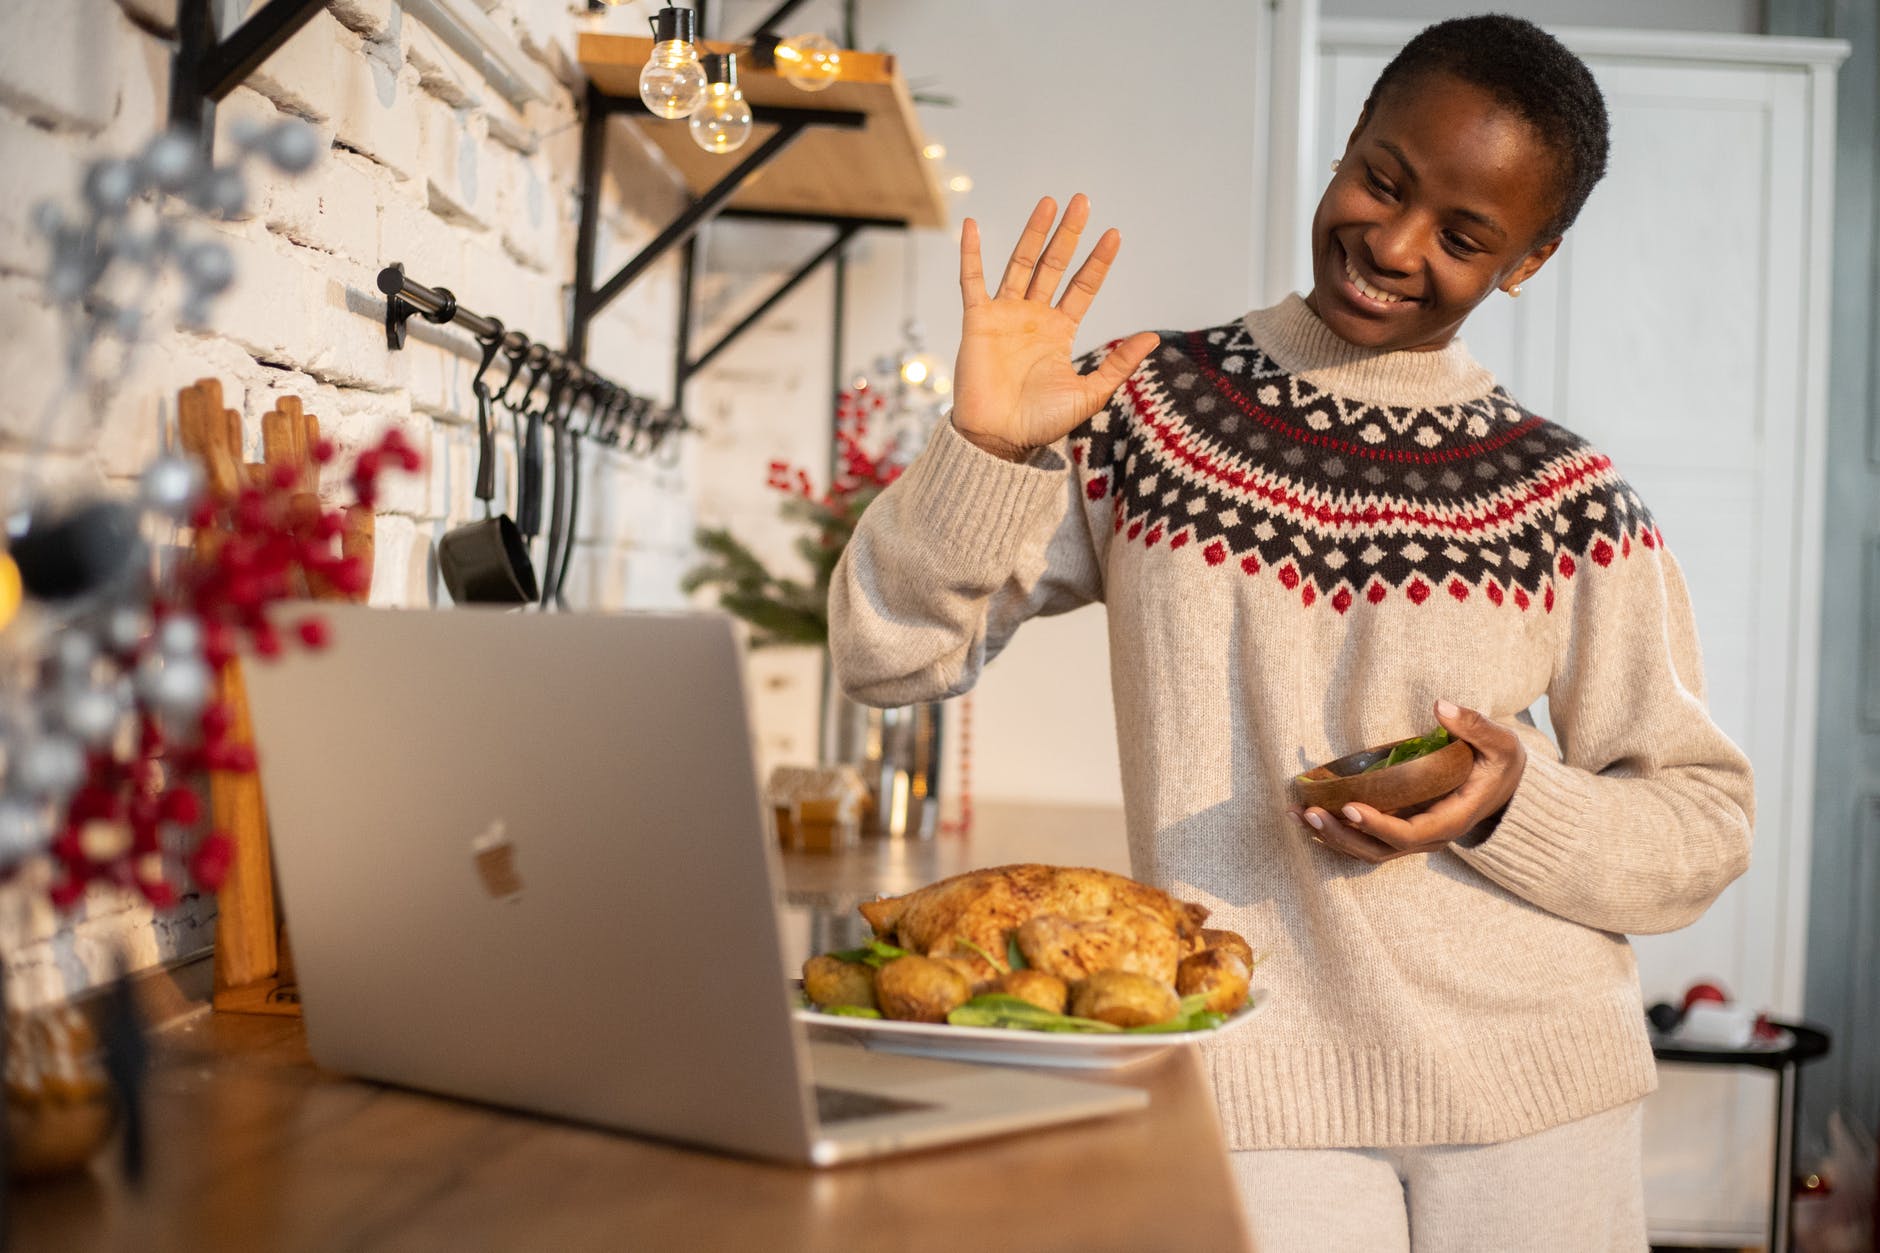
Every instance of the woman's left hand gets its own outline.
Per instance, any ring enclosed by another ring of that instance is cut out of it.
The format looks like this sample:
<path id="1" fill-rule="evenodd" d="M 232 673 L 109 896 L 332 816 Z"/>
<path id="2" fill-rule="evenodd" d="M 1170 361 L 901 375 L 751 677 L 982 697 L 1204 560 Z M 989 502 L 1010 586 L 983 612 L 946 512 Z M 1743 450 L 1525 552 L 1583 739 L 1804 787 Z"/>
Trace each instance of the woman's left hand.
<path id="1" fill-rule="evenodd" d="M 1469 743 L 1475 754 L 1473 767 L 1461 786 L 1408 818 L 1386 815 L 1366 805 L 1353 803 L 1335 814 L 1318 807 L 1288 810 L 1316 841 L 1330 849 L 1375 864 L 1418 853 L 1432 852 L 1466 835 L 1501 812 L 1512 798 L 1524 771 L 1526 751 L 1515 731 L 1476 712 L 1441 700 L 1434 706 L 1437 719 L 1454 737 Z"/>

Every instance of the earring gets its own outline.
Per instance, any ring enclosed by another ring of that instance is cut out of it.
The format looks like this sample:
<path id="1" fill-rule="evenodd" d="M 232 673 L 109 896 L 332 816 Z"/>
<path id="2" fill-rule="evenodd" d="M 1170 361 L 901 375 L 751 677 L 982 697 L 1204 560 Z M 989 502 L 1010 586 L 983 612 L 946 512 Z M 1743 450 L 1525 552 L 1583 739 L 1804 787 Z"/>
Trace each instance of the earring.
<path id="1" fill-rule="evenodd" d="M 1521 293 L 1521 284 L 1517 283 L 1512 285 L 1506 290 L 1508 295 L 1512 298 L 1518 298 Z"/>
<path id="2" fill-rule="evenodd" d="M 1339 170 L 1341 163 L 1341 159 L 1335 157 L 1330 164 L 1331 171 L 1335 173 Z"/>

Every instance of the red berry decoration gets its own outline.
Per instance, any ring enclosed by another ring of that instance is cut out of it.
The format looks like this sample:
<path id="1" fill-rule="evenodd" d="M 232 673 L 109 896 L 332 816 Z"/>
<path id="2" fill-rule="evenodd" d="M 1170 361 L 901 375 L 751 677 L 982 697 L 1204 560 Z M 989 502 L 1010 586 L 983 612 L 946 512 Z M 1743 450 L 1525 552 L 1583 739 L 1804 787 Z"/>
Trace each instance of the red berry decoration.
<path id="1" fill-rule="evenodd" d="M 195 793 L 185 788 L 178 787 L 166 792 L 162 798 L 161 817 L 166 822 L 179 825 L 192 825 L 200 819 L 202 811 L 201 801 Z"/>
<path id="2" fill-rule="evenodd" d="M 335 550 L 346 529 L 343 511 L 323 508 L 306 488 L 299 466 L 276 466 L 233 494 L 204 498 L 190 514 L 197 541 L 182 554 L 172 587 L 148 606 L 158 632 L 127 648 L 121 662 L 126 668 L 156 654 L 163 627 L 174 619 L 192 619 L 199 625 L 201 658 L 219 679 L 244 645 L 266 659 L 284 652 L 284 637 L 269 614 L 279 602 L 329 588 L 349 597 L 364 592 L 370 579 L 362 561 Z M 249 773 L 257 767 L 254 747 L 229 741 L 234 719 L 228 705 L 213 699 L 181 727 L 139 701 L 138 734 L 126 760 L 107 750 L 90 755 L 85 776 L 71 796 L 50 849 L 54 866 L 48 898 L 61 911 L 79 904 L 89 884 L 100 881 L 138 892 L 156 909 L 172 908 L 181 900 L 179 885 L 163 876 L 166 829 L 195 827 L 204 816 L 202 771 Z M 368 508 L 378 497 L 380 475 L 390 463 L 407 472 L 422 468 L 422 459 L 401 432 L 392 431 L 357 456 L 350 480 L 359 504 Z M 198 841 L 186 860 L 190 876 L 202 890 L 215 892 L 225 880 L 236 850 L 228 834 L 215 830 Z M 330 635 L 325 618 L 307 614 L 293 623 L 293 637 L 307 648 L 323 648 Z M 93 823 L 124 823 L 129 839 L 87 840 L 86 827 Z M 327 464 L 338 454 L 332 442 L 320 439 L 308 451 L 315 464 Z"/>

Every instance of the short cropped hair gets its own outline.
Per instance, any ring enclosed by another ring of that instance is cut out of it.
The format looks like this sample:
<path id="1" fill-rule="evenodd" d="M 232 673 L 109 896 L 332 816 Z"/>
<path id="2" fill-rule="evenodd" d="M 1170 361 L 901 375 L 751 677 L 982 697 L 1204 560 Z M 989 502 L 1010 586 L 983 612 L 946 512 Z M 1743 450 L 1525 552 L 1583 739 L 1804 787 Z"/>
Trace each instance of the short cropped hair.
<path id="1" fill-rule="evenodd" d="M 1530 124 L 1558 159 L 1558 207 L 1543 232 L 1543 239 L 1557 238 L 1574 222 L 1593 188 L 1605 174 L 1609 152 L 1609 121 L 1603 97 L 1588 67 L 1551 35 L 1529 21 L 1499 13 L 1445 20 L 1420 31 L 1381 72 L 1364 105 L 1368 114 L 1387 90 L 1440 72 L 1485 91 Z"/>

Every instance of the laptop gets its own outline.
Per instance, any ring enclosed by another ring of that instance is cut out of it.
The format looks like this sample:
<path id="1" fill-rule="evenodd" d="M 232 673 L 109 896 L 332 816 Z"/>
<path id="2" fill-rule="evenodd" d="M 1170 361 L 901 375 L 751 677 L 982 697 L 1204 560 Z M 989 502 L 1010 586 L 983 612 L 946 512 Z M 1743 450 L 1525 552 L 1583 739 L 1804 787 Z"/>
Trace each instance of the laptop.
<path id="1" fill-rule="evenodd" d="M 846 1042 L 812 1041 L 796 1017 L 776 909 L 780 865 L 763 821 L 739 656 L 729 618 L 715 614 L 529 614 L 470 608 L 414 612 L 322 605 L 331 627 L 328 648 L 244 667 L 310 1051 L 320 1065 L 360 1077 L 737 1154 L 819 1166 L 1143 1108 L 1146 1092 L 1030 1071 L 875 1053 Z"/>

